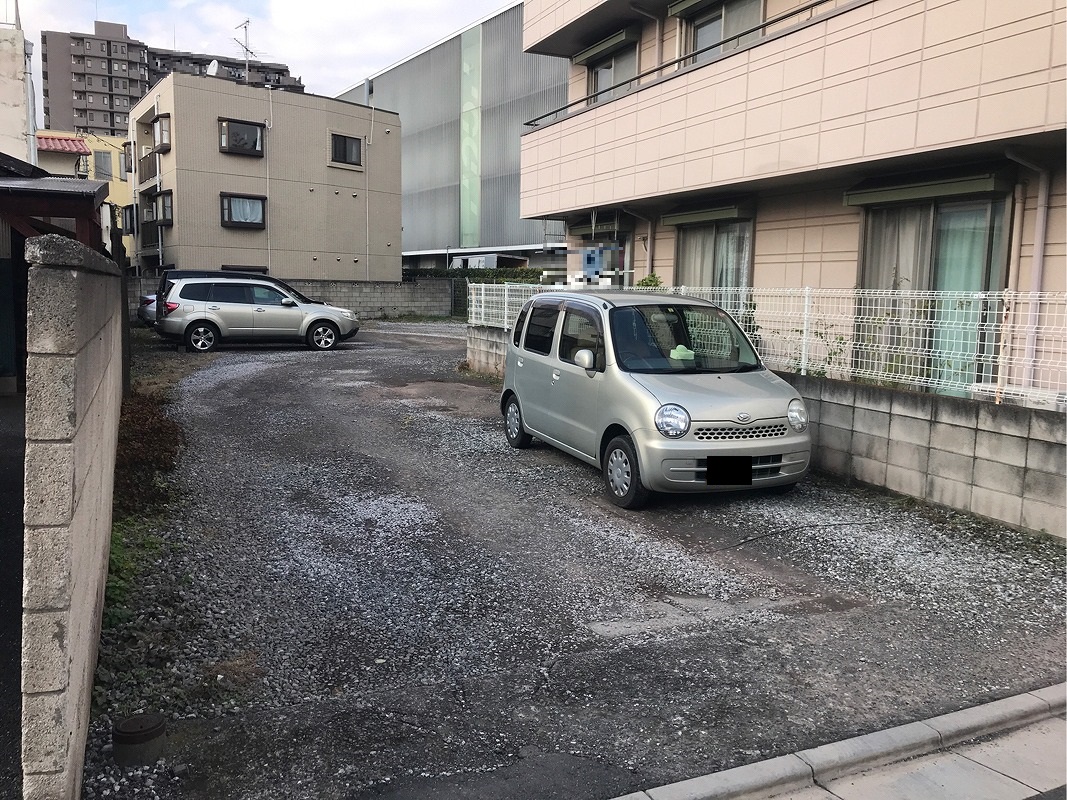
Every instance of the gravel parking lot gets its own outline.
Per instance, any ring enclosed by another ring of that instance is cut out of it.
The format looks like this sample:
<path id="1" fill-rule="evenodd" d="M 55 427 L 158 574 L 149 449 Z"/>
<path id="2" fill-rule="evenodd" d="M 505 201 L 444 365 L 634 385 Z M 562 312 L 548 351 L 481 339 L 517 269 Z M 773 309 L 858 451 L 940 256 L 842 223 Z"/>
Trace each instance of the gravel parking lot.
<path id="1" fill-rule="evenodd" d="M 103 640 L 103 665 L 118 651 L 136 667 L 98 674 L 101 713 L 92 722 L 83 789 L 87 798 L 505 798 L 597 800 L 934 715 L 1064 680 L 1064 549 L 1061 542 L 1026 535 L 893 496 L 814 477 L 789 496 L 748 495 L 657 498 L 645 512 L 622 512 L 603 499 L 597 471 L 542 445 L 516 452 L 504 442 L 495 383 L 456 370 L 464 355 L 463 326 L 377 323 L 333 353 L 257 347 L 225 349 L 211 365 L 183 381 L 171 411 L 187 438 L 176 480 L 185 499 L 161 525 L 158 563 L 136 591 L 139 614 Z M 139 710 L 161 710 L 169 719 L 165 761 L 125 771 L 110 758 L 110 720 Z"/>

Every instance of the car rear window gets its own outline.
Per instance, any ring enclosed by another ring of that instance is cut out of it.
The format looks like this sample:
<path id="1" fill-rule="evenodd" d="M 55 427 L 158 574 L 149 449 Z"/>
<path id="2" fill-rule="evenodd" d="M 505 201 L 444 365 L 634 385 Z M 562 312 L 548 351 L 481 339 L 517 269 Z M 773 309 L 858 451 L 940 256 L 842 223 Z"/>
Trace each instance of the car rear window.
<path id="1" fill-rule="evenodd" d="M 198 301 L 207 301 L 210 284 L 204 283 L 191 283 L 183 286 L 179 293 L 179 297 L 189 300 Z"/>

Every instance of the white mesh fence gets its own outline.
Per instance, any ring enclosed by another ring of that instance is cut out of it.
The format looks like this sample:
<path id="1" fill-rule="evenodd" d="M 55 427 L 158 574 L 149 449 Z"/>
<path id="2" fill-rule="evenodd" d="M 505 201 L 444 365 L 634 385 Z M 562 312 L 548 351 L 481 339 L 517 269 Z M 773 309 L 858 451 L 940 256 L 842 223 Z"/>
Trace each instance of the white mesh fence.
<path id="1" fill-rule="evenodd" d="M 1062 409 L 1067 405 L 1067 293 L 971 292 L 938 292 L 878 290 L 666 287 L 651 291 L 699 297 L 714 302 L 730 312 L 752 338 L 767 365 L 774 369 L 901 388 L 925 389 L 986 399 L 1006 399 Z M 470 289 L 469 324 L 510 329 L 523 303 L 537 292 L 560 289 L 556 286 L 471 284 Z"/>

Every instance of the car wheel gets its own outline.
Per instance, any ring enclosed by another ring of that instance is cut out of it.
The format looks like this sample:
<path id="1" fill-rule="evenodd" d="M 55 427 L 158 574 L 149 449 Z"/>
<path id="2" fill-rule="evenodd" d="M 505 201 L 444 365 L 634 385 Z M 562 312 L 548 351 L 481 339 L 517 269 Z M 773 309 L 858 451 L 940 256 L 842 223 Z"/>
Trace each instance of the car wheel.
<path id="1" fill-rule="evenodd" d="M 188 352 L 210 352 L 216 349 L 219 343 L 220 335 L 218 328 L 210 322 L 197 322 L 190 325 L 185 332 L 185 344 Z"/>
<path id="2" fill-rule="evenodd" d="M 632 441 L 629 436 L 621 435 L 611 440 L 605 452 L 603 462 L 603 474 L 609 498 L 614 504 L 627 509 L 640 509 L 647 503 L 650 493 L 641 483 L 637 455 Z"/>
<path id="3" fill-rule="evenodd" d="M 507 402 L 505 409 L 505 432 L 508 443 L 511 447 L 519 449 L 527 448 L 532 440 L 531 435 L 525 431 L 520 407 L 517 398 L 512 395 Z"/>
<path id="4" fill-rule="evenodd" d="M 338 340 L 338 330 L 336 326 L 329 322 L 321 321 L 313 324 L 308 330 L 306 340 L 309 347 L 315 350 L 326 351 L 331 350 L 336 347 Z"/>

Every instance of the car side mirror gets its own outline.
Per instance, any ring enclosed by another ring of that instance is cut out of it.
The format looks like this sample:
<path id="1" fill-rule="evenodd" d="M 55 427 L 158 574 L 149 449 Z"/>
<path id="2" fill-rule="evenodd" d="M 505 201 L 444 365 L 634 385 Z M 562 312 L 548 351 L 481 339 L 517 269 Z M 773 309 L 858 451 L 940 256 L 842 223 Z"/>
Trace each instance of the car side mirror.
<path id="1" fill-rule="evenodd" d="M 296 301 L 290 298 L 286 297 L 281 300 L 281 305 L 289 307 L 294 307 L 297 305 Z"/>
<path id="2" fill-rule="evenodd" d="M 579 349 L 574 355 L 574 361 L 576 365 L 586 370 L 591 370 L 595 369 L 595 356 L 591 349 Z"/>

